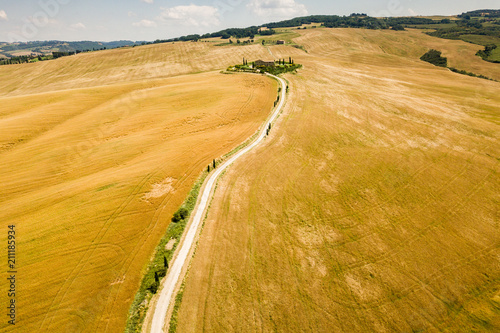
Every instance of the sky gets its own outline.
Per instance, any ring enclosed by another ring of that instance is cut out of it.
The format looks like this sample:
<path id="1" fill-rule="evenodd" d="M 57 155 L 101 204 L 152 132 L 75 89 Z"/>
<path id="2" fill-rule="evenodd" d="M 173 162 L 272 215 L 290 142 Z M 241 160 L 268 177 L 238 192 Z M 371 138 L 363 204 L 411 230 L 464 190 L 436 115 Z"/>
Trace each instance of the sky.
<path id="1" fill-rule="evenodd" d="M 189 2 L 174 0 L 0 0 L 0 41 L 9 42 L 19 41 L 52 40 L 77 41 L 81 40 L 104 41 L 124 40 L 143 41 L 152 41 L 156 39 L 166 39 L 191 34 L 201 34 L 234 27 L 247 27 L 307 15 L 348 15 L 352 13 L 364 13 L 373 16 L 455 15 L 466 11 L 478 9 L 499 9 L 499 0 L 354 0 L 348 1 L 340 0 L 193 0 Z"/>

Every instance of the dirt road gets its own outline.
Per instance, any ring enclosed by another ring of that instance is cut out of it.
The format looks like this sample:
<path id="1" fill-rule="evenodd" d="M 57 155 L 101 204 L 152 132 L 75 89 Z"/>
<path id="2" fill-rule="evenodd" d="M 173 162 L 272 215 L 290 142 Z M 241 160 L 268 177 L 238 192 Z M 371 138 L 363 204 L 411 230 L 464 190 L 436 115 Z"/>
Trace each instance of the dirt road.
<path id="1" fill-rule="evenodd" d="M 174 291 L 176 286 L 179 281 L 183 267 L 188 263 L 188 256 L 196 238 L 212 192 L 217 180 L 221 173 L 225 170 L 235 161 L 261 143 L 265 137 L 268 125 L 262 127 L 259 135 L 256 140 L 246 147 L 235 154 L 221 165 L 207 178 L 203 193 L 198 199 L 198 203 L 191 215 L 191 220 L 180 249 L 165 277 L 162 281 L 162 285 L 160 289 L 160 295 L 154 313 L 150 332 L 155 333 L 159 333 L 164 332 L 165 320 L 168 308 L 173 298 Z M 267 124 L 271 123 L 276 119 L 284 104 L 286 92 L 286 83 L 283 79 L 272 75 L 266 74 L 280 81 L 281 89 L 279 103 L 270 117 L 267 121 Z"/>

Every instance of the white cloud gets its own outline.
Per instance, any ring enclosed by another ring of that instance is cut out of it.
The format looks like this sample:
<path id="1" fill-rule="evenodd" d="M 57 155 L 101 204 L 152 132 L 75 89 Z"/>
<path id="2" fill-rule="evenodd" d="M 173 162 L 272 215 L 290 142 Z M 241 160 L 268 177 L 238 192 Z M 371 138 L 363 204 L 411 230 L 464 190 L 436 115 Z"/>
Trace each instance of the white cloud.
<path id="1" fill-rule="evenodd" d="M 128 17 L 134 17 L 138 15 L 134 12 L 132 11 L 131 11 L 128 12 Z"/>
<path id="2" fill-rule="evenodd" d="M 217 8 L 210 6 L 199 6 L 193 4 L 186 6 L 177 6 L 169 8 L 162 8 L 162 11 L 160 15 L 160 20 L 167 21 L 178 21 L 179 24 L 190 26 L 215 26 L 220 24 L 219 16 L 220 16 Z"/>
<path id="3" fill-rule="evenodd" d="M 0 10 L 0 20 L 8 20 L 8 18 L 6 12 L 4 10 Z"/>
<path id="4" fill-rule="evenodd" d="M 157 26 L 156 22 L 149 20 L 145 19 L 141 20 L 142 21 L 132 23 L 133 26 L 138 27 L 155 27 Z"/>
<path id="5" fill-rule="evenodd" d="M 409 7 L 408 12 L 409 12 L 411 16 L 418 16 L 417 12 L 410 8 Z"/>
<path id="6" fill-rule="evenodd" d="M 71 24 L 70 27 L 74 29 L 86 29 L 86 27 L 83 23 L 79 22 L 80 23 Z"/>
<path id="7" fill-rule="evenodd" d="M 155 1 L 153 0 L 142 0 L 140 1 L 148 4 L 151 4 Z"/>
<path id="8" fill-rule="evenodd" d="M 305 6 L 305 5 L 297 3 L 293 0 L 252 0 L 247 4 L 247 8 L 257 15 L 263 17 L 290 18 L 298 16 L 303 16 L 309 14 Z"/>

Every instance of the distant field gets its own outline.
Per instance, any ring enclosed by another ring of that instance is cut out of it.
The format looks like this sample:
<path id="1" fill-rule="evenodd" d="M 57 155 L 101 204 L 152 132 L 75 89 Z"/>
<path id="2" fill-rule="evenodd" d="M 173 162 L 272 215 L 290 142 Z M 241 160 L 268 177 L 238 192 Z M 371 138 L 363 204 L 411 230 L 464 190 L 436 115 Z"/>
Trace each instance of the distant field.
<path id="1" fill-rule="evenodd" d="M 500 46 L 500 38 L 492 36 L 476 35 L 462 35 L 460 38 L 465 41 L 468 42 L 476 44 L 485 46 L 491 44 L 495 44 Z"/>
<path id="2" fill-rule="evenodd" d="M 309 51 L 294 54 L 295 61 L 304 65 L 297 75 L 287 75 L 291 89 L 285 112 L 265 145 L 234 165 L 220 182 L 188 275 L 178 318 L 178 332 L 496 332 L 500 329 L 500 262 L 498 205 L 500 189 L 500 83 L 456 74 L 420 61 L 419 57 L 430 48 L 440 49 L 455 67 L 500 79 L 500 67 L 482 60 L 473 54 L 482 47 L 459 41 L 432 38 L 418 31 L 399 32 L 344 29 L 302 29 L 295 41 Z M 284 46 L 269 46 L 275 57 L 283 57 L 293 50 Z"/>
<path id="3" fill-rule="evenodd" d="M 177 42 L 171 43 L 147 45 L 139 47 L 94 52 L 65 57 L 50 61 L 45 61 L 38 64 L 26 64 L 2 66 L 0 72 L 0 96 L 30 94 L 65 89 L 91 87 L 97 85 L 105 85 L 122 82 L 170 77 L 182 74 L 190 74 L 213 70 L 220 70 L 225 68 L 230 64 L 238 63 L 244 58 L 261 58 L 269 54 L 266 49 L 258 45 L 251 45 L 239 47 L 230 51 L 225 47 L 214 48 L 211 43 Z"/>
<path id="4" fill-rule="evenodd" d="M 278 40 L 284 40 L 288 44 L 292 43 L 293 38 L 299 37 L 300 35 L 296 33 L 296 32 L 289 29 L 280 28 L 276 28 L 277 33 L 273 35 L 269 36 L 260 36 L 256 39 L 259 41 L 265 40 L 267 42 L 275 42 Z"/>
<path id="5" fill-rule="evenodd" d="M 449 19 L 453 21 L 455 20 L 459 20 L 461 19 L 455 16 L 441 16 L 438 15 L 434 16 L 420 16 L 418 17 L 431 19 L 437 21 L 439 21 L 445 19 Z"/>
<path id="6" fill-rule="evenodd" d="M 500 61 L 500 47 L 498 47 L 492 51 L 490 56 L 488 58 L 489 60 Z"/>
<path id="7" fill-rule="evenodd" d="M 316 28 L 321 26 L 321 23 L 312 23 L 310 24 L 303 24 L 299 27 L 287 28 L 274 28 L 275 31 L 280 32 L 289 32 L 290 30 L 294 30 L 299 28 L 304 29 L 304 28 L 309 29 Z"/>
<path id="8" fill-rule="evenodd" d="M 138 288 L 143 270 L 170 221 L 171 216 L 183 201 L 200 173 L 212 160 L 228 152 L 254 133 L 269 113 L 276 95 L 276 83 L 262 75 L 228 75 L 212 72 L 170 77 L 179 74 L 224 67 L 239 61 L 240 55 L 259 54 L 241 46 L 229 54 L 223 49 L 192 43 L 178 43 L 99 52 L 33 64 L 0 66 L 0 181 L 3 187 L 0 202 L 0 218 L 3 226 L 14 224 L 18 235 L 18 322 L 15 327 L 1 322 L 1 332 L 122 332 L 130 305 Z M 0 288 L 7 291 L 6 280 L 1 279 Z M 0 237 L 1 243 L 6 244 L 6 231 Z"/>

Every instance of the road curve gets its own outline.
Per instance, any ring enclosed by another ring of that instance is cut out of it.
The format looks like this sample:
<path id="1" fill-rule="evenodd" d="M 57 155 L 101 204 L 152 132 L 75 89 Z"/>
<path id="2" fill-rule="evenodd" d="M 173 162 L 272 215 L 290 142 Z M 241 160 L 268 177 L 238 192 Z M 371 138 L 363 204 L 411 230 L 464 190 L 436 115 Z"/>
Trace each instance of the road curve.
<path id="1" fill-rule="evenodd" d="M 171 264 L 166 276 L 163 280 L 161 291 L 154 313 L 150 333 L 162 333 L 165 325 L 165 320 L 169 305 L 172 300 L 173 293 L 181 274 L 183 267 L 188 261 L 188 256 L 198 232 L 198 228 L 201 223 L 213 189 L 217 180 L 221 173 L 225 170 L 235 161 L 261 143 L 266 135 L 267 126 L 263 126 L 256 140 L 246 147 L 239 151 L 222 164 L 216 168 L 206 181 L 206 185 L 202 194 L 198 199 L 198 204 L 195 209 L 191 214 L 192 219 L 180 249 L 174 260 Z M 267 75 L 276 79 L 281 83 L 280 101 L 274 111 L 265 124 L 270 124 L 276 119 L 284 104 L 287 84 L 283 79 L 273 75 L 266 73 Z"/>

